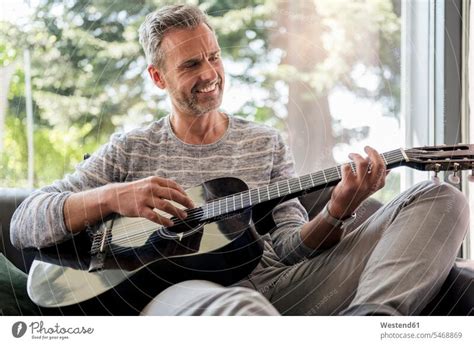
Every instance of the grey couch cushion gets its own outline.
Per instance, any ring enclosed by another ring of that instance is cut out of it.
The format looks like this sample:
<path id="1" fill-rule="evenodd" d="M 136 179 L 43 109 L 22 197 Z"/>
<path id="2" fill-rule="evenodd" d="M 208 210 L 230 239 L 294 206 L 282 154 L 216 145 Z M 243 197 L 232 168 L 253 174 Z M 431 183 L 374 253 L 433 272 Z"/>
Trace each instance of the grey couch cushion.
<path id="1" fill-rule="evenodd" d="M 32 191 L 31 189 L 8 188 L 0 188 L 0 252 L 4 254 L 15 266 L 24 272 L 27 272 L 34 257 L 34 253 L 24 251 L 20 251 L 13 247 L 10 241 L 9 232 L 10 234 L 10 222 L 15 210 L 20 204 Z"/>
<path id="2" fill-rule="evenodd" d="M 27 275 L 13 265 L 0 253 L 0 315 L 39 315 L 39 309 L 28 297 L 26 289 Z"/>

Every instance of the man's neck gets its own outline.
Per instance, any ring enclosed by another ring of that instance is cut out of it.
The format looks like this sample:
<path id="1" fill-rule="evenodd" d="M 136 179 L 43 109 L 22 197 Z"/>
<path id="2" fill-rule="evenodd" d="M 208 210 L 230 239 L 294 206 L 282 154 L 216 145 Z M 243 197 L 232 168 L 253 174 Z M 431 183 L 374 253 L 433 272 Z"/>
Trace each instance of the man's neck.
<path id="1" fill-rule="evenodd" d="M 186 115 L 174 112 L 170 117 L 170 121 L 173 131 L 178 138 L 184 142 L 189 144 L 200 145 L 211 144 L 219 140 L 225 133 L 227 131 L 229 118 L 225 114 L 221 113 L 216 110 L 199 116 L 191 115 Z"/>

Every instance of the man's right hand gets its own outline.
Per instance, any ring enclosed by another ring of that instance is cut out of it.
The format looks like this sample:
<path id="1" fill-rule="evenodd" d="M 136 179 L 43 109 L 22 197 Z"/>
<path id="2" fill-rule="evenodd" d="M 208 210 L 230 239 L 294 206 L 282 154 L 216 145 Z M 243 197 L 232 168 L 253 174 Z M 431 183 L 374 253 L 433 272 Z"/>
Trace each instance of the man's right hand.
<path id="1" fill-rule="evenodd" d="M 193 208 L 194 204 L 182 187 L 178 185 L 175 181 L 155 176 L 147 178 L 127 183 L 119 183 L 111 184 L 106 187 L 107 199 L 107 204 L 110 211 L 129 217 L 142 217 L 167 227 L 173 226 L 173 222 L 168 218 L 159 214 L 153 210 L 156 208 L 183 220 L 187 217 L 186 212 L 172 204 L 170 200 L 189 208 Z"/>
<path id="2" fill-rule="evenodd" d="M 163 178 L 154 176 L 132 182 L 109 184 L 98 188 L 71 194 L 66 200 L 64 206 L 64 222 L 68 231 L 75 233 L 84 230 L 87 226 L 97 224 L 110 214 L 115 213 L 129 217 L 142 217 L 167 227 L 172 226 L 173 222 L 167 217 L 157 214 L 154 210 L 155 208 L 182 219 L 186 218 L 186 212 L 173 205 L 170 200 L 180 204 L 187 208 L 195 208 L 193 202 L 176 182 Z"/>

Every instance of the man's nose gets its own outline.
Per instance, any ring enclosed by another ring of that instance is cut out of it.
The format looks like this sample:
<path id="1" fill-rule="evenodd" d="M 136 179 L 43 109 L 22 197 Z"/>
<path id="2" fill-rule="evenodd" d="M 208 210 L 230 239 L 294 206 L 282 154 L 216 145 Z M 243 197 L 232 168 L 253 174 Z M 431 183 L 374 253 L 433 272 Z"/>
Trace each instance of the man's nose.
<path id="1" fill-rule="evenodd" d="M 205 59 L 205 64 L 204 62 L 200 73 L 200 78 L 203 80 L 207 80 L 212 81 L 217 79 L 218 75 L 215 66 L 211 65 L 213 64 L 206 60 Z"/>

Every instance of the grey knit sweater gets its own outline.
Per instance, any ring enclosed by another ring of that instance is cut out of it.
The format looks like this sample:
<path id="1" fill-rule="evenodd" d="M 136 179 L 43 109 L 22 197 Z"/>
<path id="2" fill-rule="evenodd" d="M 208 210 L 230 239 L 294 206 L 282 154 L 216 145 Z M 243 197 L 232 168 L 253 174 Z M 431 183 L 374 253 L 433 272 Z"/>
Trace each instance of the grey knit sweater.
<path id="1" fill-rule="evenodd" d="M 33 247 L 40 248 L 64 241 L 71 237 L 64 223 L 63 207 L 66 199 L 72 193 L 94 188 L 110 183 L 133 181 L 154 175 L 175 180 L 185 189 L 217 177 L 238 177 L 247 183 L 250 188 L 260 187 L 282 179 L 287 179 L 295 175 L 293 160 L 288 148 L 277 131 L 272 128 L 230 116 L 228 129 L 223 137 L 216 142 L 208 145 L 195 145 L 184 143 L 175 136 L 171 128 L 168 116 L 153 123 L 146 128 L 133 130 L 125 134 L 116 134 L 92 156 L 78 165 L 75 172 L 35 192 L 20 205 L 13 217 L 11 225 L 11 241 L 18 248 Z M 278 228 L 271 234 L 264 237 L 266 241 L 264 257 L 267 266 L 279 263 L 293 264 L 310 255 L 311 250 L 302 243 L 300 235 L 301 226 L 307 221 L 307 213 L 295 198 L 274 208 L 273 216 Z"/>

